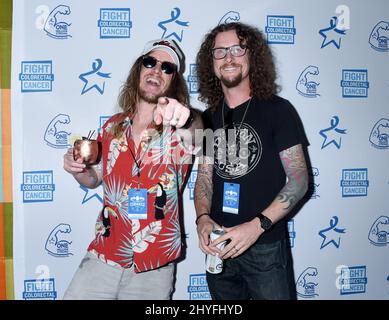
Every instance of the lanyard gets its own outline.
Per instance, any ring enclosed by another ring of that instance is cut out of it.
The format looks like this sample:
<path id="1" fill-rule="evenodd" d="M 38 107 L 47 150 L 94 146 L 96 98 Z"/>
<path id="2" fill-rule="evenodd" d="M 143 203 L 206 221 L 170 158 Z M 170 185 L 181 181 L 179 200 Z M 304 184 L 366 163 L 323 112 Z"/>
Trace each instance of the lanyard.
<path id="1" fill-rule="evenodd" d="M 142 162 L 143 158 L 147 152 L 149 147 L 150 143 L 147 143 L 147 147 L 145 151 L 143 153 L 138 162 L 135 155 L 130 146 L 129 144 L 129 147 L 130 153 L 134 161 L 137 168 L 138 189 L 139 191 L 140 183 L 140 169 Z M 133 142 L 134 148 L 134 152 L 135 150 L 135 142 L 133 138 L 132 123 L 132 119 L 130 122 L 130 138 Z M 142 145 L 142 141 L 140 141 L 139 145 L 143 150 L 141 143 Z"/>

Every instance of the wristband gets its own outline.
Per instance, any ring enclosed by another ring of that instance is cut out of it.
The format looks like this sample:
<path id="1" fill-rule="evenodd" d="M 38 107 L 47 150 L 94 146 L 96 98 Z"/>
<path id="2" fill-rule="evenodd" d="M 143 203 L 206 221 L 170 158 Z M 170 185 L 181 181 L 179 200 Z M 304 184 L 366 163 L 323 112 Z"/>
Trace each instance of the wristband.
<path id="1" fill-rule="evenodd" d="M 205 213 L 201 214 L 196 218 L 195 223 L 197 225 L 199 220 L 202 216 L 207 215 L 209 216 L 209 213 Z"/>
<path id="2" fill-rule="evenodd" d="M 194 113 L 192 109 L 188 109 L 190 110 L 190 114 L 187 120 L 183 126 L 182 125 L 181 129 L 188 129 L 192 123 L 194 119 Z"/>

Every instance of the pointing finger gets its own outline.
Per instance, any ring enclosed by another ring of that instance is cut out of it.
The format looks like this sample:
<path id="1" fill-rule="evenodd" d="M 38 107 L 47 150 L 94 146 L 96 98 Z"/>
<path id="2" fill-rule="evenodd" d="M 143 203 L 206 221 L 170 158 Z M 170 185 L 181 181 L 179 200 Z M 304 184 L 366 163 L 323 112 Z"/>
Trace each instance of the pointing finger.
<path id="1" fill-rule="evenodd" d="M 165 111 L 165 109 L 163 108 L 158 104 L 154 110 L 153 117 L 153 119 L 156 125 L 160 125 L 162 123 Z"/>
<path id="2" fill-rule="evenodd" d="M 169 103 L 169 99 L 166 97 L 159 97 L 158 100 L 158 105 L 163 106 L 167 105 Z"/>

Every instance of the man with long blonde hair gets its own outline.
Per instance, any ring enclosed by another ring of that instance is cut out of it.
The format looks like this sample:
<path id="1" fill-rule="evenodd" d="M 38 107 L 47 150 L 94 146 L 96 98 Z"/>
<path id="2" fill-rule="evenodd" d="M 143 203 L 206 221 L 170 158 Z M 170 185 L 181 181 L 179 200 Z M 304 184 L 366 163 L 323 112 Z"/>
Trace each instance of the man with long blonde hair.
<path id="1" fill-rule="evenodd" d="M 181 254 L 182 238 L 179 219 L 180 197 L 194 150 L 194 130 L 202 127 L 202 122 L 198 114 L 189 105 L 188 91 L 182 74 L 183 64 L 183 54 L 174 40 L 159 39 L 147 43 L 142 54 L 135 62 L 119 95 L 119 105 L 123 111 L 109 118 L 98 138 L 102 151 L 101 161 L 93 165 L 86 165 L 81 156 L 74 161 L 72 148 L 64 156 L 64 169 L 72 175 L 82 185 L 92 189 L 104 183 L 104 203 L 97 220 L 95 238 L 89 246 L 88 251 L 65 294 L 65 299 L 169 299 L 173 290 L 174 262 Z M 83 150 L 77 150 L 78 155 Z"/>

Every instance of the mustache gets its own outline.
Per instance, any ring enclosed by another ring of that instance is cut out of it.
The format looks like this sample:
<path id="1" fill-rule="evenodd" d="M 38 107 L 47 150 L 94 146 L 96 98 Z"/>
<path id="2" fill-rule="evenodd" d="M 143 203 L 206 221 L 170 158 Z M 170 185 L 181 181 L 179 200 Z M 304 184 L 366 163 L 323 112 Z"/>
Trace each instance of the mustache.
<path id="1" fill-rule="evenodd" d="M 230 67 L 242 68 L 242 65 L 241 64 L 233 63 L 224 63 L 226 64 L 221 65 L 220 69 L 222 69 Z"/>

